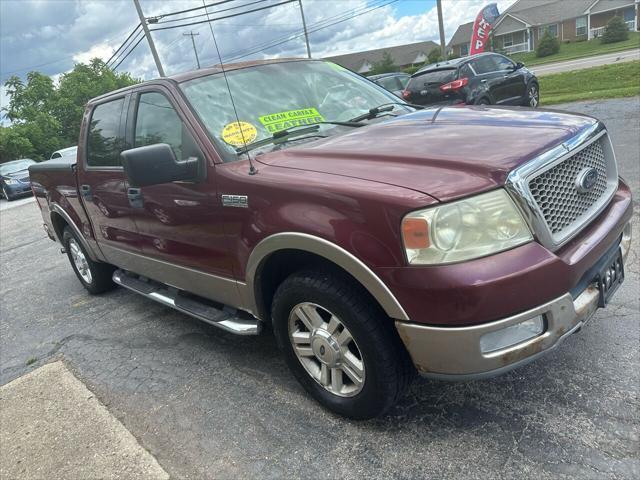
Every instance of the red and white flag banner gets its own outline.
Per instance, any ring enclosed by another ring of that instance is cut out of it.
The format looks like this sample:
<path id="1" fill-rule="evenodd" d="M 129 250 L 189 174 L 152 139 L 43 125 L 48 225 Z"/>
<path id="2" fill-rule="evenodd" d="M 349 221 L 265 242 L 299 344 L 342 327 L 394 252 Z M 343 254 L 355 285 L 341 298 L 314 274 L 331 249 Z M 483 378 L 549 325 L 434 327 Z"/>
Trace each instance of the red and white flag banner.
<path id="1" fill-rule="evenodd" d="M 470 55 L 484 52 L 487 43 L 489 38 L 489 34 L 492 28 L 494 23 L 499 16 L 498 8 L 496 3 L 492 3 L 482 8 L 478 14 L 474 23 L 470 49 Z"/>

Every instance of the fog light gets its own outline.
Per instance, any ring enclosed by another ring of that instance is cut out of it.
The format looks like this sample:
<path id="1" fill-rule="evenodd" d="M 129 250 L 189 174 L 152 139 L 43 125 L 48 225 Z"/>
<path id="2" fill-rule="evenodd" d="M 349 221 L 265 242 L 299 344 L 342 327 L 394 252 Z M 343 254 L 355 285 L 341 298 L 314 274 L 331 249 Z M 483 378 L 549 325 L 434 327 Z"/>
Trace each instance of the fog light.
<path id="1" fill-rule="evenodd" d="M 544 332 L 544 318 L 540 315 L 523 322 L 495 331 L 483 335 L 480 340 L 481 353 L 487 353 L 513 346 L 536 337 Z"/>

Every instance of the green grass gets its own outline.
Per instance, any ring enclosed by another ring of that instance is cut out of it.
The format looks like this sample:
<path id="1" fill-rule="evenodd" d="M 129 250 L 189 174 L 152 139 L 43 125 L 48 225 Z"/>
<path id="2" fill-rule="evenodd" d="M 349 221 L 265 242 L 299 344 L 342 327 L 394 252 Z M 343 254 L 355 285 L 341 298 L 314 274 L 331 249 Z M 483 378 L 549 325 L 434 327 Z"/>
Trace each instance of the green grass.
<path id="1" fill-rule="evenodd" d="M 519 61 L 528 66 L 531 66 L 586 57 L 601 54 L 611 53 L 640 47 L 640 32 L 629 32 L 629 39 L 625 41 L 609 44 L 602 44 L 599 38 L 587 41 L 567 43 L 562 43 L 560 47 L 560 51 L 556 54 L 541 58 L 537 58 L 535 52 L 517 53 L 510 56 L 515 61 Z"/>
<path id="2" fill-rule="evenodd" d="M 560 103 L 582 100 L 616 98 L 640 95 L 640 61 L 633 61 L 617 64 L 607 65 L 574 71 L 548 75 L 539 78 L 540 86 L 541 106 L 545 106 Z"/>

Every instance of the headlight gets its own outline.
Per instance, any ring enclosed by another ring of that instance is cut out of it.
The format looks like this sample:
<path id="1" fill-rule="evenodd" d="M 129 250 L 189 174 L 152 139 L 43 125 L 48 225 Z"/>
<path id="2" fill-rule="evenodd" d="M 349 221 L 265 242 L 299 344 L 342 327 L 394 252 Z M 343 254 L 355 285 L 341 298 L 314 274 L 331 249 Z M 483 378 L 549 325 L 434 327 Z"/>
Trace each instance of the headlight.
<path id="1" fill-rule="evenodd" d="M 5 184 L 10 185 L 18 184 L 18 181 L 14 179 L 6 179 L 4 180 Z"/>
<path id="2" fill-rule="evenodd" d="M 402 226 L 403 241 L 409 264 L 439 264 L 457 262 L 481 257 L 509 249 L 533 240 L 531 232 L 511 199 L 505 190 L 500 189 L 458 201 L 410 213 L 403 219 Z"/>

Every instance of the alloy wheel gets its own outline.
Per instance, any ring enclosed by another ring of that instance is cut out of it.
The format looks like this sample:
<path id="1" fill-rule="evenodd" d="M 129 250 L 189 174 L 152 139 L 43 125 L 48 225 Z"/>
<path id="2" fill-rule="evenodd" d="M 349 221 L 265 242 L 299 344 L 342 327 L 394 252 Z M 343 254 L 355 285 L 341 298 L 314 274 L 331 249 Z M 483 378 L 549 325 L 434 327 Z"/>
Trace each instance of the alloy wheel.
<path id="1" fill-rule="evenodd" d="M 529 88 L 528 94 L 529 102 L 530 107 L 535 108 L 538 106 L 539 100 L 539 94 L 536 85 L 531 85 Z"/>
<path id="2" fill-rule="evenodd" d="M 83 252 L 75 239 L 72 237 L 69 241 L 69 250 L 75 266 L 82 279 L 88 284 L 91 284 L 92 280 L 92 276 L 89 265 L 85 256 Z"/>
<path id="3" fill-rule="evenodd" d="M 305 302 L 294 306 L 289 315 L 289 340 L 298 359 L 310 376 L 326 390 L 333 394 L 344 397 L 356 396 L 363 389 L 365 378 L 365 369 L 362 354 L 351 333 L 338 317 L 322 306 L 313 303 Z"/>

